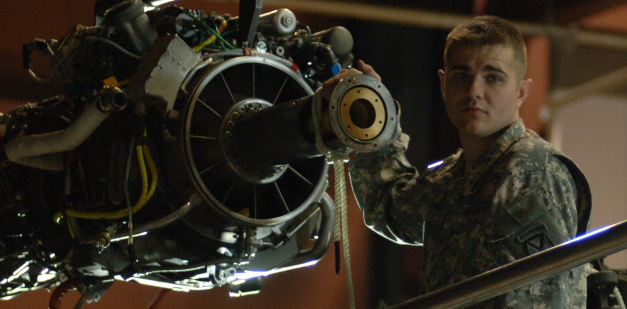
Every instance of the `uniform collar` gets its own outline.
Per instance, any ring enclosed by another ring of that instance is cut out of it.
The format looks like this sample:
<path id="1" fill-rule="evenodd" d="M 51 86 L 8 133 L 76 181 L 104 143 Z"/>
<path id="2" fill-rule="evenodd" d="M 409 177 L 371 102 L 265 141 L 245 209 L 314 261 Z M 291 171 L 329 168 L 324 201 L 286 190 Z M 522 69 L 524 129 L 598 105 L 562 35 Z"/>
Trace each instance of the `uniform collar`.
<path id="1" fill-rule="evenodd" d="M 478 185 L 488 168 L 492 166 L 495 161 L 524 133 L 527 131 L 523 123 L 522 119 L 519 119 L 494 141 L 492 145 L 481 155 L 472 168 L 467 171 L 465 177 L 467 178 L 466 183 L 465 194 L 470 194 L 476 191 Z M 463 154 L 458 163 L 462 163 L 460 167 L 463 167 Z"/>

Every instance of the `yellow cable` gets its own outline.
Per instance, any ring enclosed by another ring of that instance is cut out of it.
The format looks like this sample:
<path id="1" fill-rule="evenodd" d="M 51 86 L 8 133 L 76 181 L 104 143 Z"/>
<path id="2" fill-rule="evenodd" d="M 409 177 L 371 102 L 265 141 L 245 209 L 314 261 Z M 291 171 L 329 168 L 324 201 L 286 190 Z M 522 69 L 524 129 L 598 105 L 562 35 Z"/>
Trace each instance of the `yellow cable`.
<path id="1" fill-rule="evenodd" d="M 144 153 L 146 157 L 146 160 L 150 169 L 151 177 L 151 185 L 150 189 L 146 198 L 146 201 L 150 200 L 156 189 L 158 181 L 158 174 L 157 169 L 147 145 L 143 145 Z"/>
<path id="2" fill-rule="evenodd" d="M 74 232 L 71 225 L 69 221 L 67 221 L 68 228 L 70 232 L 71 237 L 74 239 L 76 239 Z"/>
<path id="3" fill-rule="evenodd" d="M 152 196 L 156 189 L 158 178 L 156 167 L 148 148 L 146 145 L 138 145 L 136 148 L 139 165 L 142 178 L 142 189 L 139 201 L 132 208 L 132 213 L 134 214 L 142 208 Z M 65 214 L 69 216 L 85 219 L 115 219 L 128 216 L 128 209 L 125 208 L 114 212 L 87 212 L 72 210 L 65 210 Z M 152 182 L 149 193 L 148 189 L 148 179 L 146 167 L 144 160 L 144 148 L 146 151 L 146 159 L 148 162 L 152 178 Z M 62 216 L 62 212 L 55 214 L 55 218 Z"/>
<path id="4" fill-rule="evenodd" d="M 204 47 L 214 42 L 217 38 L 218 37 L 214 34 L 212 34 L 208 39 L 198 45 L 193 48 L 194 51 L 197 52 L 201 51 Z M 220 34 L 223 31 L 227 24 L 227 21 L 223 19 L 220 27 L 218 31 L 219 31 Z"/>
<path id="5" fill-rule="evenodd" d="M 214 33 L 212 36 L 200 44 L 194 47 L 193 49 L 195 52 L 199 52 L 200 51 L 206 46 L 214 42 L 217 38 L 217 37 Z"/>

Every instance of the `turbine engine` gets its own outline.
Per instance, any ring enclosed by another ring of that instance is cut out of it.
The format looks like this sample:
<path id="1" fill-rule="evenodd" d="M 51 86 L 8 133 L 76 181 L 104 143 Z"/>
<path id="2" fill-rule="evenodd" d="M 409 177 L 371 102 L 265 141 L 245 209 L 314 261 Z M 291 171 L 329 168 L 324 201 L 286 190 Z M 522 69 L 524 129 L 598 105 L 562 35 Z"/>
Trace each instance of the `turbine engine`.
<path id="1" fill-rule="evenodd" d="M 77 25 L 59 40 L 40 40 L 24 45 L 24 66 L 36 81 L 57 86 L 60 95 L 8 111 L 0 119 L 4 129 L 0 184 L 0 299 L 6 300 L 33 289 L 61 285 L 54 292 L 79 287 L 84 299 L 103 294 L 114 280 L 130 280 L 180 291 L 203 290 L 227 284 L 233 296 L 247 295 L 261 289 L 261 276 L 314 264 L 325 254 L 331 240 L 334 204 L 326 193 L 328 164 L 313 142 L 317 135 L 336 150 L 373 151 L 389 143 L 396 131 L 396 107 L 384 85 L 372 78 L 357 75 L 342 81 L 330 102 L 323 102 L 319 130 L 313 127 L 313 89 L 352 63 L 352 36 L 341 26 L 315 33 L 297 21 L 293 13 L 286 8 L 260 15 L 260 2 L 241 1 L 239 17 L 183 9 L 176 6 L 154 7 L 150 1 L 100 0 L 96 2 L 94 26 Z M 36 75 L 30 64 L 34 51 L 50 58 L 51 74 L 45 78 Z"/>

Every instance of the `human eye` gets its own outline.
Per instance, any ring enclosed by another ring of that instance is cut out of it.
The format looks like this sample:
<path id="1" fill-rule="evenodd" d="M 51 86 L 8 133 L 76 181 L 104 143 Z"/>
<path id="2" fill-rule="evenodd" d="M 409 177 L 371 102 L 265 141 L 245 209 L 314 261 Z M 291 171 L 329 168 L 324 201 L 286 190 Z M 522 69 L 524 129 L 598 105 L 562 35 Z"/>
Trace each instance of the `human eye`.
<path id="1" fill-rule="evenodd" d="M 488 77 L 486 78 L 489 83 L 497 83 L 503 80 L 502 79 L 502 78 L 496 75 L 488 75 L 490 76 L 486 76 Z"/>
<path id="2" fill-rule="evenodd" d="M 468 74 L 464 72 L 456 72 L 451 76 L 456 80 L 466 80 L 468 78 Z"/>

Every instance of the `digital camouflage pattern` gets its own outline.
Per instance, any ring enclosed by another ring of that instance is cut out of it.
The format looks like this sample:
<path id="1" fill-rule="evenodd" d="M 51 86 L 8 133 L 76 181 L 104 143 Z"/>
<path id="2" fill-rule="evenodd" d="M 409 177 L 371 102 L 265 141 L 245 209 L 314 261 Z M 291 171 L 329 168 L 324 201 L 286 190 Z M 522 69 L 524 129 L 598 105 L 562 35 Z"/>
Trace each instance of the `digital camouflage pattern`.
<path id="1" fill-rule="evenodd" d="M 466 166 L 462 150 L 444 160 L 441 165 L 419 175 L 403 156 L 410 138 L 400 133 L 394 144 L 378 152 L 360 154 L 351 162 L 349 171 L 354 192 L 363 211 L 366 225 L 388 239 L 403 244 L 424 245 L 421 281 L 421 292 L 425 293 L 439 289 L 571 239 L 586 232 L 589 224 L 590 192 L 585 178 L 573 162 L 532 131 L 526 129 L 521 119 L 504 132 L 473 166 Z M 586 308 L 586 280 L 582 266 L 478 304 L 472 308 L 540 308 L 544 309 L 565 308 Z"/>

